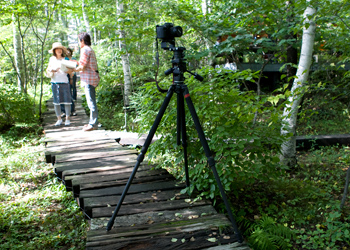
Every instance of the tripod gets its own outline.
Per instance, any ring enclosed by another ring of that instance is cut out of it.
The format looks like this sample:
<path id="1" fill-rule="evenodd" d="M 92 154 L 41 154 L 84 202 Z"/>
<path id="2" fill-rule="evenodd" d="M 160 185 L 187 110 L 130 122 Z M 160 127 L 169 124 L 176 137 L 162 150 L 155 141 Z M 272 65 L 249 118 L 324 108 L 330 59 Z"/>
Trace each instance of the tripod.
<path id="1" fill-rule="evenodd" d="M 173 67 L 165 72 L 166 75 L 173 74 L 173 83 L 168 90 L 165 98 L 147 137 L 145 142 L 137 159 L 137 163 L 136 163 L 113 214 L 107 225 L 107 231 L 110 231 L 126 195 L 140 164 L 144 159 L 146 153 L 156 131 L 174 93 L 177 93 L 177 144 L 180 145 L 182 136 L 182 143 L 184 154 L 186 185 L 190 186 L 189 179 L 187 153 L 187 140 L 184 101 L 185 99 L 203 148 L 208 161 L 208 163 L 212 170 L 218 186 L 228 214 L 239 243 L 244 242 L 239 231 L 234 218 L 223 187 L 215 166 L 215 161 L 212 155 L 196 112 L 187 87 L 184 83 L 184 78 L 183 73 L 187 72 L 195 76 L 196 79 L 203 80 L 201 76 L 194 74 L 187 70 L 185 62 L 183 52 L 186 48 L 176 48 L 174 47 L 169 50 L 174 50 L 174 61 L 172 59 Z"/>

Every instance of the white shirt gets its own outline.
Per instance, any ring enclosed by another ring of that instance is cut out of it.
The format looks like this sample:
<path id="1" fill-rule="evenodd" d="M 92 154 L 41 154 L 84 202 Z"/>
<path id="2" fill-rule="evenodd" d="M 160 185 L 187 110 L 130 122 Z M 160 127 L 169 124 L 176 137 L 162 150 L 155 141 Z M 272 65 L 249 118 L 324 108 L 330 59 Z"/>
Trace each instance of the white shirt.
<path id="1" fill-rule="evenodd" d="M 67 73 L 66 73 L 60 69 L 56 72 L 54 72 L 52 79 L 51 77 L 51 82 L 60 83 L 69 83 L 69 79 L 68 78 Z M 51 56 L 49 60 L 49 64 L 48 69 L 51 70 L 56 70 L 57 68 L 61 68 L 61 61 L 66 59 L 62 58 L 63 59 L 58 59 L 54 56 Z"/>

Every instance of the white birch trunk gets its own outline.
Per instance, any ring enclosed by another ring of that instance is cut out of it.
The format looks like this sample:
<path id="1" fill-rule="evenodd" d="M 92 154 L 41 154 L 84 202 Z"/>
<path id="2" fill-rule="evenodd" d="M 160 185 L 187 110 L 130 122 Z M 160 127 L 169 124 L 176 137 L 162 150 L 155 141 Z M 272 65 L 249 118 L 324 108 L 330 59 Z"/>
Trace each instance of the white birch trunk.
<path id="1" fill-rule="evenodd" d="M 211 50 L 212 45 L 206 37 L 204 37 L 204 42 L 206 47 L 209 52 L 209 57 L 208 55 L 207 61 L 206 63 L 211 66 L 212 65 L 214 65 L 214 56 Z M 209 9 L 210 1 L 211 0 L 202 0 L 202 4 L 201 2 L 202 8 L 202 13 L 204 17 L 209 13 L 211 12 L 210 7 Z"/>
<path id="2" fill-rule="evenodd" d="M 85 9 L 85 2 L 86 1 L 82 0 L 82 10 L 84 22 L 85 23 L 86 31 L 90 36 L 92 36 L 91 31 L 89 20 L 88 16 Z"/>
<path id="3" fill-rule="evenodd" d="M 124 107 L 128 107 L 130 103 L 129 97 L 130 97 L 132 90 L 132 79 L 131 75 L 130 64 L 128 55 L 125 42 L 125 33 L 122 29 L 121 27 L 118 28 L 119 38 L 119 47 L 122 53 L 121 54 L 122 63 L 123 67 L 124 79 Z M 125 11 L 124 10 L 123 4 L 119 4 L 117 0 L 116 2 L 117 8 L 117 14 L 118 16 Z"/>
<path id="4" fill-rule="evenodd" d="M 288 98 L 289 104 L 284 108 L 282 125 L 281 134 L 284 135 L 290 134 L 291 136 L 282 145 L 280 159 L 282 164 L 292 167 L 296 166 L 296 135 L 295 135 L 297 120 L 297 116 L 302 97 L 304 93 L 304 86 L 308 79 L 312 58 L 313 49 L 315 34 L 316 24 L 314 20 L 314 16 L 317 10 L 312 7 L 307 7 L 304 13 L 304 27 L 303 31 L 301 52 L 296 77 L 293 84 L 290 97 Z"/>

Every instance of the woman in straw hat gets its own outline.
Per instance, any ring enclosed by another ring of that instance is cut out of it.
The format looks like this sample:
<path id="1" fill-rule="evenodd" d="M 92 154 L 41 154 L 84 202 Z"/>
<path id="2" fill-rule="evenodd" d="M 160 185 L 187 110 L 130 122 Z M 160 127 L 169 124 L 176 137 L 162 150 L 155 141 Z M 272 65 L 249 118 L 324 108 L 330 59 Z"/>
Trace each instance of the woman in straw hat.
<path id="1" fill-rule="evenodd" d="M 60 103 L 64 105 L 67 116 L 66 117 L 65 124 L 66 126 L 70 125 L 70 115 L 69 117 L 71 107 L 72 99 L 70 90 L 69 79 L 67 76 L 67 73 L 70 74 L 74 71 L 70 70 L 65 72 L 61 70 L 61 62 L 65 59 L 65 55 L 67 55 L 66 49 L 60 42 L 56 42 L 52 44 L 52 49 L 48 51 L 54 55 L 49 59 L 48 71 L 53 73 L 51 79 L 53 98 L 53 102 L 56 115 L 58 119 L 55 126 L 60 126 L 62 123 Z"/>

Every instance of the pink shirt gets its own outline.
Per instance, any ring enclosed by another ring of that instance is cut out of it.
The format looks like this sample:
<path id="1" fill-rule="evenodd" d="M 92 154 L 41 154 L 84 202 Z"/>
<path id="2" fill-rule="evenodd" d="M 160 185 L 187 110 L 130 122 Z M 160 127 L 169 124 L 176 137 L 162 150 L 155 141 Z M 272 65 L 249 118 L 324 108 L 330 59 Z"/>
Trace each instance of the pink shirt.
<path id="1" fill-rule="evenodd" d="M 84 66 L 84 70 L 80 73 L 80 78 L 82 86 L 86 85 L 87 84 L 97 87 L 100 79 L 98 73 L 96 72 L 98 69 L 96 57 L 94 51 L 89 46 L 85 45 L 81 50 L 81 54 L 79 64 L 80 65 Z"/>

